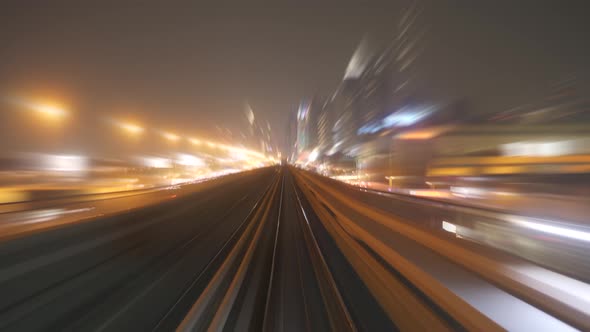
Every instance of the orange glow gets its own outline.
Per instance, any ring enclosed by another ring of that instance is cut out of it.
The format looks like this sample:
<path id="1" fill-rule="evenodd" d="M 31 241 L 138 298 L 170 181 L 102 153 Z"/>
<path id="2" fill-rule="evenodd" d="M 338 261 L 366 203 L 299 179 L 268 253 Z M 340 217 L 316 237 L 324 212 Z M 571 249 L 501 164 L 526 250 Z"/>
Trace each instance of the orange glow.
<path id="1" fill-rule="evenodd" d="M 422 197 L 437 198 L 448 198 L 452 196 L 447 192 L 431 190 L 410 190 L 410 195 Z"/>
<path id="2" fill-rule="evenodd" d="M 161 135 L 167 140 L 173 142 L 177 142 L 180 138 L 179 136 L 173 133 L 167 132 L 166 132 Z"/>
<path id="3" fill-rule="evenodd" d="M 144 128 L 135 124 L 129 123 L 118 123 L 118 126 L 125 131 L 130 134 L 134 135 L 138 135 L 144 132 Z"/>
<path id="4" fill-rule="evenodd" d="M 434 137 L 434 133 L 425 131 L 426 132 L 413 132 L 405 133 L 400 135 L 399 138 L 403 139 L 412 140 L 420 140 L 429 139 L 433 137 Z"/>
<path id="5" fill-rule="evenodd" d="M 449 129 L 449 127 L 441 126 L 443 127 L 438 127 L 428 128 L 405 132 L 398 135 L 397 138 L 407 140 L 423 140 L 430 139 L 436 137 L 440 135 Z"/>
<path id="6" fill-rule="evenodd" d="M 35 110 L 44 115 L 54 118 L 58 117 L 62 117 L 66 115 L 66 112 L 62 109 L 56 106 L 50 105 L 38 105 Z"/>

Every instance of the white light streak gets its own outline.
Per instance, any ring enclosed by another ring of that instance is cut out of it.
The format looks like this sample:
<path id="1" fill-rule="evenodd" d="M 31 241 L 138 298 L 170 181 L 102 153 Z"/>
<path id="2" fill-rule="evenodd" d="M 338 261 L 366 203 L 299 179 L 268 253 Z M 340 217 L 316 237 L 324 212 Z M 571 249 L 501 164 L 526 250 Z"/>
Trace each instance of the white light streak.
<path id="1" fill-rule="evenodd" d="M 534 230 L 549 234 L 556 235 L 586 242 L 590 242 L 590 233 L 584 231 L 563 227 L 546 224 L 537 222 L 529 221 L 518 218 L 511 217 L 510 221 L 520 226 Z"/>
<path id="2" fill-rule="evenodd" d="M 453 224 L 446 221 L 442 221 L 442 227 L 445 231 L 456 234 L 457 230 L 457 229 L 456 225 Z"/>

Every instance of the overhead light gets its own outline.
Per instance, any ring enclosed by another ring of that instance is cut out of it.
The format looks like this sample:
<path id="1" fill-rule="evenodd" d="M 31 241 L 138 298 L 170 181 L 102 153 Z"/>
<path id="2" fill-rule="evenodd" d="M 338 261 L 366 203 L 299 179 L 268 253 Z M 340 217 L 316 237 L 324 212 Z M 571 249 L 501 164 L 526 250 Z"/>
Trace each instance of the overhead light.
<path id="1" fill-rule="evenodd" d="M 125 131 L 132 134 L 141 134 L 144 130 L 145 129 L 137 125 L 130 123 L 118 123 L 119 127 Z"/>
<path id="2" fill-rule="evenodd" d="M 162 134 L 163 137 L 168 140 L 174 142 L 178 141 L 181 138 L 177 135 L 172 133 L 166 132 Z"/>

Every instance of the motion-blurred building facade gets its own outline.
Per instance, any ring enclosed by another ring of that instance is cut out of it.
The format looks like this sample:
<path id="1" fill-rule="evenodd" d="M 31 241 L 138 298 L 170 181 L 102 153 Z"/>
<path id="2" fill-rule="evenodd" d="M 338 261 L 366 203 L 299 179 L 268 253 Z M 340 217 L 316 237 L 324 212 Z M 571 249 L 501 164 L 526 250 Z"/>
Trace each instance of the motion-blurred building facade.
<path id="1" fill-rule="evenodd" d="M 297 113 L 297 136 L 292 161 L 327 174 L 337 175 L 363 186 L 386 185 L 388 189 L 447 187 L 459 184 L 482 185 L 480 180 L 485 177 L 485 186 L 519 182 L 531 184 L 533 176 L 556 176 L 563 182 L 565 177 L 590 173 L 590 126 L 586 126 L 590 113 L 588 98 L 580 92 L 582 83 L 573 74 L 561 79 L 531 100 L 520 98 L 518 107 L 504 107 L 493 109 L 472 103 L 469 96 L 462 96 L 453 85 L 452 69 L 442 70 L 443 74 L 438 74 L 433 53 L 428 51 L 435 35 L 425 16 L 429 14 L 418 4 L 414 3 L 399 15 L 389 40 L 381 43 L 370 36 L 363 37 L 351 58 L 339 85 L 327 99 L 312 98 L 302 101 Z"/>

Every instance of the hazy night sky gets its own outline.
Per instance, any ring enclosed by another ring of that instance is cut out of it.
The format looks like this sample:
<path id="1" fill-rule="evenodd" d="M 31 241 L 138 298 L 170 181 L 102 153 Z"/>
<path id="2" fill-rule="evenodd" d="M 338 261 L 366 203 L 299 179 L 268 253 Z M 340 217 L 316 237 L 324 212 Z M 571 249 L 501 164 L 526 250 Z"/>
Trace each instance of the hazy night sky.
<path id="1" fill-rule="evenodd" d="M 255 5 L 247 1 L 224 2 L 175 1 L 145 2 L 113 1 L 2 1 L 0 17 L 0 96 L 15 96 L 52 98 L 68 106 L 74 113 L 59 133 L 57 128 L 41 130 L 29 120 L 3 103 L 0 127 L 3 151 L 41 148 L 51 146 L 77 151 L 87 150 L 105 153 L 131 149 L 115 143 L 119 139 L 107 125 L 94 120 L 110 115 L 130 117 L 149 126 L 198 136 L 216 132 L 211 128 L 218 125 L 237 131 L 244 124 L 242 116 L 247 100 L 258 117 L 269 120 L 276 134 L 285 130 L 287 113 L 293 110 L 301 98 L 317 93 L 327 95 L 338 85 L 350 56 L 361 38 L 367 33 L 382 36 L 392 31 L 404 2 L 391 0 L 378 2 L 314 1 L 275 2 L 271 5 Z M 429 61 L 434 83 L 451 86 L 452 93 L 468 95 L 489 105 L 492 98 L 502 98 L 509 93 L 516 102 L 519 88 L 531 96 L 537 85 L 542 86 L 558 80 L 561 74 L 575 72 L 588 79 L 587 63 L 590 55 L 587 37 L 589 31 L 582 2 L 556 1 L 483 1 L 434 1 L 435 6 L 425 5 L 433 34 Z M 449 70 L 455 74 L 445 83 Z"/>

